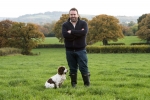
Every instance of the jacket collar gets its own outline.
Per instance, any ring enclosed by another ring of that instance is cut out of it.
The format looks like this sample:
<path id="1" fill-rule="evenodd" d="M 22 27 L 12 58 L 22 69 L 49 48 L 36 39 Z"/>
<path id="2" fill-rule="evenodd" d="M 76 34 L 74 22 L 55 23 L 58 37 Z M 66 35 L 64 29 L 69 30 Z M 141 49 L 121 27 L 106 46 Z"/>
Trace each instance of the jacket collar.
<path id="1" fill-rule="evenodd" d="M 70 22 L 70 18 L 66 21 Z M 78 17 L 78 21 L 77 22 L 81 19 Z"/>

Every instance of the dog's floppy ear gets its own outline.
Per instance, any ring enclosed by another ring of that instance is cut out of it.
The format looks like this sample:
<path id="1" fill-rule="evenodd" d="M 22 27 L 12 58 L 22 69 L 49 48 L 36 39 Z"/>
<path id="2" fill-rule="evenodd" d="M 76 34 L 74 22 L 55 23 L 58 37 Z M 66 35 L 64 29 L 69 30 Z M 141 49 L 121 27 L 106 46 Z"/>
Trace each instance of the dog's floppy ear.
<path id="1" fill-rule="evenodd" d="M 64 73 L 65 68 L 66 67 L 62 66 L 58 68 L 58 74 L 61 75 Z"/>

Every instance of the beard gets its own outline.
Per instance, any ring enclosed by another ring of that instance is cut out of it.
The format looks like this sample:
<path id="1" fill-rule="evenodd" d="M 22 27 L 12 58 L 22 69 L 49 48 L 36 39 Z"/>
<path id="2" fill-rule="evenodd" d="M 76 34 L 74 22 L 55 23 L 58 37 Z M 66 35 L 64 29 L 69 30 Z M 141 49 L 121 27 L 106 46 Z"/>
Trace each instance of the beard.
<path id="1" fill-rule="evenodd" d="M 71 22 L 77 22 L 78 20 L 78 18 L 76 17 L 72 17 L 70 18 Z"/>

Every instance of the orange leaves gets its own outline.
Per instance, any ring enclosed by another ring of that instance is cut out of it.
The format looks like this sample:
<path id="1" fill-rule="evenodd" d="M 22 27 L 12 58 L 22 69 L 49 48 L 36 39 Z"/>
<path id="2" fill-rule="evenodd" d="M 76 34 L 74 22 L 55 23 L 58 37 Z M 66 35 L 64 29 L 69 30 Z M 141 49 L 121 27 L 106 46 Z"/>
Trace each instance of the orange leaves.
<path id="1" fill-rule="evenodd" d="M 11 28 L 13 22 L 9 20 L 4 20 L 0 22 L 0 48 L 3 47 L 9 46 L 8 45 L 8 40 L 7 40 L 9 37 L 9 32 L 10 34 L 9 30 L 10 31 L 9 29 Z"/>
<path id="2" fill-rule="evenodd" d="M 145 40 L 148 42 L 150 42 L 150 14 L 143 14 L 140 18 L 139 16 L 138 23 L 138 28 L 139 28 L 137 32 L 136 33 L 136 34 L 140 39 Z"/>
<path id="3" fill-rule="evenodd" d="M 32 49 L 32 48 L 36 47 L 38 43 L 44 40 L 44 34 L 39 31 L 39 27 L 35 24 L 29 23 L 14 22 L 7 20 L 5 20 L 0 22 L 0 30 L 1 28 L 0 34 L 1 38 L 0 39 L 0 47 L 5 47 L 7 46 L 21 48 L 26 54 L 30 54 L 30 52 Z"/>
<path id="4" fill-rule="evenodd" d="M 122 32 L 121 28 L 119 24 L 119 20 L 116 18 L 115 17 L 103 14 L 101 15 L 96 16 L 91 20 L 90 20 L 88 24 L 89 26 L 89 34 L 93 34 L 95 35 L 90 35 L 88 36 L 93 36 L 92 38 L 97 40 L 94 41 L 103 41 L 104 39 L 108 41 L 111 40 L 115 40 L 116 42 L 117 38 L 123 38 L 124 36 L 122 33 Z M 90 42 L 89 40 L 88 42 Z"/>

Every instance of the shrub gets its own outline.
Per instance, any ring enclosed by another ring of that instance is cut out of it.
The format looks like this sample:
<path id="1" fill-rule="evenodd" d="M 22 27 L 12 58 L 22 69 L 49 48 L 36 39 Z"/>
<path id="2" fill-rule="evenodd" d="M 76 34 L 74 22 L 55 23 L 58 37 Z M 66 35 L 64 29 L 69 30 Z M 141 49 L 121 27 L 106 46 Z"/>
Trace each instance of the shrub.
<path id="1" fill-rule="evenodd" d="M 148 45 L 138 45 L 128 46 L 120 45 L 122 46 L 116 45 L 112 45 L 108 46 L 87 46 L 86 48 L 88 53 L 150 53 L 150 46 Z"/>
<path id="2" fill-rule="evenodd" d="M 150 43 L 132 43 L 129 45 L 150 45 Z"/>
<path id="3" fill-rule="evenodd" d="M 21 49 L 13 48 L 6 47 L 8 48 L 0 48 L 0 56 L 3 56 L 13 54 L 21 54 Z"/>
<path id="4" fill-rule="evenodd" d="M 38 44 L 37 48 L 64 48 L 64 44 Z"/>
<path id="5" fill-rule="evenodd" d="M 125 45 L 125 43 L 110 43 L 107 45 Z"/>

